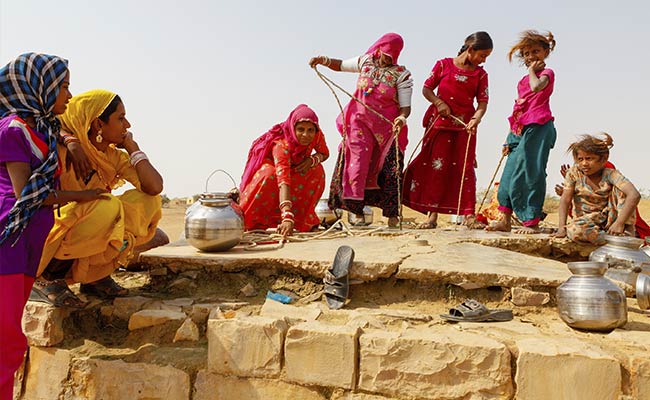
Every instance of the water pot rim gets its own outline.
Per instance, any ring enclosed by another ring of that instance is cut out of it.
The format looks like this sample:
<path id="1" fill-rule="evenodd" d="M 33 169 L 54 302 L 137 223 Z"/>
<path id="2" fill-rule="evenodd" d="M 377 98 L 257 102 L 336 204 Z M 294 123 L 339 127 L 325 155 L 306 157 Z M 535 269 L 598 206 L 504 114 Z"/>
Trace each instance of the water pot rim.
<path id="1" fill-rule="evenodd" d="M 607 271 L 608 267 L 608 263 L 604 262 L 592 261 L 580 261 L 576 262 L 569 262 L 567 265 L 568 269 L 575 275 L 598 275 L 602 276 Z"/>
<path id="2" fill-rule="evenodd" d="M 607 243 L 615 246 L 619 246 L 637 250 L 646 242 L 643 239 L 627 236 L 605 235 L 605 239 Z"/>

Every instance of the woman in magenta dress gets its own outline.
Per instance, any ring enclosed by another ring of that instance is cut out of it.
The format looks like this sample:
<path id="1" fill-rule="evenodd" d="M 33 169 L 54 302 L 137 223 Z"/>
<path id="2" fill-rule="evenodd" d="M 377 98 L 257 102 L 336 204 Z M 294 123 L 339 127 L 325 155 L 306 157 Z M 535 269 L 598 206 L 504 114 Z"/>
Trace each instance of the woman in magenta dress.
<path id="1" fill-rule="evenodd" d="M 489 35 L 485 32 L 477 32 L 467 37 L 456 58 L 447 58 L 436 61 L 429 78 L 424 83 L 423 96 L 432 103 L 425 114 L 423 124 L 426 129 L 421 151 L 406 169 L 403 190 L 403 204 L 422 213 L 429 212 L 429 218 L 422 228 L 436 228 L 438 213 L 469 215 L 473 215 L 475 211 L 476 195 L 476 177 L 474 169 L 475 165 L 476 129 L 487 109 L 488 97 L 488 74 L 481 66 L 492 52 L 493 44 Z M 465 126 L 450 115 L 464 121 Z M 460 202 L 461 179 L 463 179 Z"/>
<path id="2" fill-rule="evenodd" d="M 321 163 L 329 157 L 329 152 L 315 112 L 302 103 L 292 111 L 286 121 L 276 125 L 252 143 L 240 186 L 241 196 L 240 204 L 244 213 L 245 226 L 247 230 L 273 228 L 277 227 L 279 233 L 285 236 L 292 234 L 294 230 L 305 232 L 318 227 L 320 221 L 315 212 L 315 207 L 323 192 L 325 183 L 325 173 Z"/>
<path id="3" fill-rule="evenodd" d="M 407 134 L 406 121 L 411 109 L 410 104 L 413 84 L 410 73 L 405 67 L 398 64 L 398 59 L 403 47 L 403 38 L 395 33 L 386 33 L 371 46 L 364 55 L 347 60 L 331 59 L 325 56 L 313 57 L 309 63 L 313 67 L 319 64 L 326 66 L 335 71 L 354 72 L 359 73 L 356 90 L 352 99 L 337 120 L 337 127 L 343 136 L 343 140 L 330 189 L 329 207 L 333 209 L 342 208 L 354 213 L 363 224 L 363 206 L 368 205 L 381 207 L 390 227 L 398 226 L 399 221 L 398 190 L 403 164 L 403 153 L 407 144 Z M 365 108 L 363 104 L 377 111 L 384 119 Z M 398 160 L 396 146 L 399 146 L 400 155 Z M 400 138 L 395 141 L 396 132 Z"/>

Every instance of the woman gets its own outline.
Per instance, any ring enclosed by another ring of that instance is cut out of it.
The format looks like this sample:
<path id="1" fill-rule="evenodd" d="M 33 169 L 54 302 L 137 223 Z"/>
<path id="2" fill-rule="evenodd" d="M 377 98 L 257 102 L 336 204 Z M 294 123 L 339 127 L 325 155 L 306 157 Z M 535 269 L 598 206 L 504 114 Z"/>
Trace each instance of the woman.
<path id="1" fill-rule="evenodd" d="M 161 199 L 159 195 L 163 188 L 163 180 L 127 129 L 131 126 L 126 117 L 125 107 L 118 95 L 104 90 L 93 90 L 71 98 L 67 111 L 60 117 L 66 144 L 71 147 L 78 144 L 85 154 L 92 169 L 88 175 L 78 178 L 69 162 L 64 166 L 61 178 L 61 187 L 67 190 L 79 190 L 90 187 L 102 187 L 111 190 L 123 185 L 125 180 L 135 187 L 118 196 L 106 194 L 107 199 L 82 204 L 70 203 L 62 207 L 56 214 L 54 226 L 48 235 L 38 271 L 38 278 L 32 291 L 32 299 L 46 302 L 59 306 L 83 307 L 84 303 L 69 292 L 60 279 L 67 276 L 72 282 L 81 282 L 80 292 L 106 298 L 124 295 L 128 292 L 116 283 L 109 275 L 118 267 L 127 265 L 135 246 L 145 243 L 154 236 L 157 224 L 161 217 Z M 60 158 L 65 161 L 69 155 L 66 147 L 59 146 Z"/>
<path id="2" fill-rule="evenodd" d="M 310 231 L 318 227 L 319 219 L 315 213 L 315 207 L 323 192 L 325 181 L 325 173 L 321 163 L 329 157 L 329 152 L 315 112 L 302 103 L 292 111 L 285 122 L 273 126 L 270 130 L 254 141 L 250 150 L 240 186 L 241 194 L 241 206 L 244 213 L 245 226 L 247 230 L 257 229 L 278 228 L 278 232 L 284 236 L 292 235 L 293 231 Z"/>
<path id="3" fill-rule="evenodd" d="M 403 164 L 403 153 L 407 144 L 406 120 L 411 110 L 410 104 L 413 84 L 410 72 L 404 67 L 397 64 L 403 45 L 403 38 L 395 33 L 387 33 L 371 46 L 364 55 L 344 61 L 323 56 L 312 57 L 309 63 L 312 67 L 321 64 L 335 71 L 358 72 L 359 76 L 354 97 L 346 107 L 337 121 L 337 127 L 343 136 L 343 140 L 330 189 L 329 207 L 333 209 L 342 208 L 355 214 L 359 223 L 363 224 L 363 206 L 368 205 L 381 207 L 390 227 L 396 227 L 399 222 L 398 190 Z M 379 113 L 383 118 L 364 107 L 369 107 Z M 399 146 L 400 156 L 397 155 L 396 146 Z M 399 138 L 396 144 L 395 138 L 398 133 Z"/>

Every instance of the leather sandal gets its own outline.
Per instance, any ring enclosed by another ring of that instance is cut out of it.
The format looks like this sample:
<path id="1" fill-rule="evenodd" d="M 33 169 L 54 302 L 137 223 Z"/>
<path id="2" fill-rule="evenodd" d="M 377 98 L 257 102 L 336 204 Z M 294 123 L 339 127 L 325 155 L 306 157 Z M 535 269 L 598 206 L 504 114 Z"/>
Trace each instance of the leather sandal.
<path id="1" fill-rule="evenodd" d="M 110 275 L 96 282 L 83 284 L 80 285 L 80 292 L 86 294 L 95 296 L 104 299 L 111 299 L 117 297 L 127 296 L 129 293 L 128 289 L 124 288 L 112 279 Z"/>
<path id="2" fill-rule="evenodd" d="M 34 301 L 47 303 L 56 307 L 67 307 L 80 309 L 85 307 L 88 303 L 82 300 L 71 291 L 64 279 L 60 279 L 49 281 L 41 279 L 36 279 L 30 293 L 29 300 Z"/>
<path id="3" fill-rule="evenodd" d="M 348 275 L 349 269 L 353 262 L 355 253 L 351 247 L 347 246 L 340 246 L 337 250 L 332 266 L 327 270 L 323 280 L 325 285 L 324 292 L 327 305 L 331 309 L 339 309 L 343 307 L 348 296 L 349 290 L 349 286 Z"/>
<path id="4" fill-rule="evenodd" d="M 449 310 L 449 314 L 443 314 L 439 316 L 446 320 L 456 322 L 498 322 L 509 321 L 513 319 L 513 315 L 512 310 L 506 309 L 490 309 L 481 303 L 473 299 L 466 299 L 464 302 Z"/>

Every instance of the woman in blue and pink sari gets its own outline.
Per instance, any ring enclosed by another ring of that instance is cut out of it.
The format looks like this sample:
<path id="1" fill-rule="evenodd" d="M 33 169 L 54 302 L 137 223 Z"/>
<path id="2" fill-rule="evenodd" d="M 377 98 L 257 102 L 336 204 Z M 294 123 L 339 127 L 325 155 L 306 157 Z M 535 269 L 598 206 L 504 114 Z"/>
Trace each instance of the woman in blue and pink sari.
<path id="1" fill-rule="evenodd" d="M 336 121 L 343 139 L 330 189 L 329 203 L 330 209 L 343 208 L 356 215 L 358 221 L 363 223 L 363 206 L 369 205 L 381 208 L 384 216 L 388 218 L 388 226 L 395 227 L 399 222 L 399 212 L 398 197 L 403 165 L 403 153 L 407 144 L 407 134 L 406 119 L 412 110 L 410 105 L 413 85 L 410 72 L 404 67 L 398 64 L 398 58 L 403 48 L 403 38 L 395 33 L 387 33 L 374 43 L 363 55 L 346 60 L 334 59 L 324 56 L 313 57 L 309 63 L 312 67 L 321 64 L 335 71 L 360 73 L 353 98 Z M 383 118 L 364 107 L 369 107 L 379 113 Z"/>

